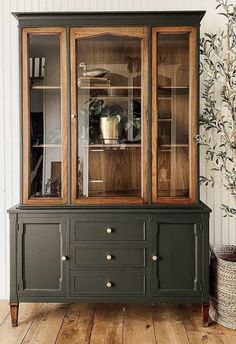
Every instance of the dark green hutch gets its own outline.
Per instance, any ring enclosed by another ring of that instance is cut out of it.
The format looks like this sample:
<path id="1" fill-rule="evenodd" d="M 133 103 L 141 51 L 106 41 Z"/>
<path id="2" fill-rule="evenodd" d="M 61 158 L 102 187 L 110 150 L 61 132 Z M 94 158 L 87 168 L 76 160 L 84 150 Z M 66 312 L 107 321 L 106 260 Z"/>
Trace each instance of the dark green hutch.
<path id="1" fill-rule="evenodd" d="M 10 209 L 11 276 L 10 303 L 13 327 L 18 325 L 18 307 L 20 302 L 143 302 L 147 303 L 170 302 L 179 303 L 194 302 L 203 304 L 203 323 L 208 324 L 209 283 L 208 256 L 209 208 L 199 200 L 199 155 L 195 137 L 198 132 L 199 98 L 199 27 L 204 11 L 186 12 L 155 12 L 13 13 L 19 22 L 20 40 L 21 138 L 21 203 Z"/>

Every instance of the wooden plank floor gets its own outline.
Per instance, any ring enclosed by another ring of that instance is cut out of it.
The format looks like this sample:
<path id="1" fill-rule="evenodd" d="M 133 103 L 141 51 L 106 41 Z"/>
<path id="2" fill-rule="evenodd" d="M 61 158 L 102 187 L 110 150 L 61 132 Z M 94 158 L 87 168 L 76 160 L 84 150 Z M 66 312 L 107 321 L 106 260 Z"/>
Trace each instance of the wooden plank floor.
<path id="1" fill-rule="evenodd" d="M 75 344 L 198 344 L 203 343 L 220 344 L 232 344 L 236 343 L 236 331 L 230 330 L 212 322 L 208 328 L 203 328 L 201 321 L 201 311 L 199 305 L 184 305 L 180 306 L 172 305 L 156 305 L 152 306 L 148 305 L 132 304 L 98 304 L 94 305 L 84 304 L 73 304 L 69 305 L 59 304 L 20 304 L 19 319 L 19 326 L 15 328 L 11 327 L 8 301 L 0 301 L 0 344 Z"/>

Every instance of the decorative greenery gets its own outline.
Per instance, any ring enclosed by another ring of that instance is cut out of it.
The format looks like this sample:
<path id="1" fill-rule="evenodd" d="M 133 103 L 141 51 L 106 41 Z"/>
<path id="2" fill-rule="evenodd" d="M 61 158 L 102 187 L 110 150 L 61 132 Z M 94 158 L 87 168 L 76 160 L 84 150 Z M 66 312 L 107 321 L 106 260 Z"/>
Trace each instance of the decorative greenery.
<path id="1" fill-rule="evenodd" d="M 197 136 L 197 143 L 206 146 L 206 158 L 211 164 L 211 170 L 219 172 L 221 175 L 222 182 L 225 187 L 232 195 L 236 203 L 236 6 L 229 4 L 227 0 L 217 0 L 217 5 L 216 9 L 221 9 L 219 15 L 223 15 L 226 19 L 225 29 L 213 34 L 206 33 L 200 42 L 200 49 L 201 57 L 200 68 L 202 75 L 202 91 L 203 107 L 200 119 L 200 124 L 202 127 L 202 134 Z M 222 209 L 230 216 L 236 215 L 236 207 L 222 204 Z M 213 177 L 200 177 L 200 183 L 215 185 Z"/>
<path id="2" fill-rule="evenodd" d="M 81 114 L 80 118 L 85 118 L 89 115 L 89 137 L 90 143 L 95 143 L 99 137 L 100 133 L 100 117 L 109 117 L 111 118 L 116 117 L 118 122 L 120 122 L 121 128 L 125 128 L 125 125 L 128 121 L 128 111 L 118 104 L 106 105 L 103 99 L 99 99 L 96 97 L 92 97 L 84 104 L 84 108 L 81 110 Z M 133 120 L 131 125 L 133 126 L 133 131 L 134 137 L 138 140 L 140 139 L 141 127 L 141 107 L 139 102 L 133 100 L 131 105 L 132 109 Z M 120 140 L 121 142 L 127 140 L 127 135 L 126 131 L 129 129 L 122 130 Z"/>

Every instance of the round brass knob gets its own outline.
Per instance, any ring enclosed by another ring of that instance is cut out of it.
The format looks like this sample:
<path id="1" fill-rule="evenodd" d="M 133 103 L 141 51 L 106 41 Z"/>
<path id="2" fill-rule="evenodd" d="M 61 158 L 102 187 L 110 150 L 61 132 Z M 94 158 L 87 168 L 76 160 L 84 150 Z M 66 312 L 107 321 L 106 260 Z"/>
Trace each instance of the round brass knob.
<path id="1" fill-rule="evenodd" d="M 76 114 L 72 114 L 71 117 L 72 119 L 76 119 L 77 115 L 76 117 Z"/>
<path id="2" fill-rule="evenodd" d="M 157 261 L 157 259 L 158 259 L 156 255 L 153 255 L 152 258 L 153 261 Z"/>
<path id="3" fill-rule="evenodd" d="M 62 261 L 66 261 L 67 259 L 67 257 L 66 256 L 62 256 L 61 259 Z"/>
<path id="4" fill-rule="evenodd" d="M 112 229 L 111 228 L 107 228 L 106 231 L 108 234 L 112 233 Z"/>
<path id="5" fill-rule="evenodd" d="M 106 285 L 108 288 L 112 287 L 112 283 L 111 282 L 107 282 Z"/>
<path id="6" fill-rule="evenodd" d="M 106 257 L 107 260 L 111 260 L 112 259 L 112 255 L 108 254 Z"/>

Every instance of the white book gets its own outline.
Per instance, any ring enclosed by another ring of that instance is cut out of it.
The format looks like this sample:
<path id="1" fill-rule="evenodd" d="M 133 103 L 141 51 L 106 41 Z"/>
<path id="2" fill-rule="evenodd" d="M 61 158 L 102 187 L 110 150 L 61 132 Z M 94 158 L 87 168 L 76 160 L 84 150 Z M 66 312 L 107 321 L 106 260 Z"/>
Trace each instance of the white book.
<path id="1" fill-rule="evenodd" d="M 42 57 L 41 60 L 41 77 L 44 78 L 45 74 L 45 57 Z"/>
<path id="2" fill-rule="evenodd" d="M 40 76 L 39 71 L 40 58 L 36 57 L 35 59 L 34 57 L 34 77 L 38 77 Z"/>
<path id="3" fill-rule="evenodd" d="M 30 78 L 34 77 L 33 76 L 33 58 L 30 58 Z"/>

